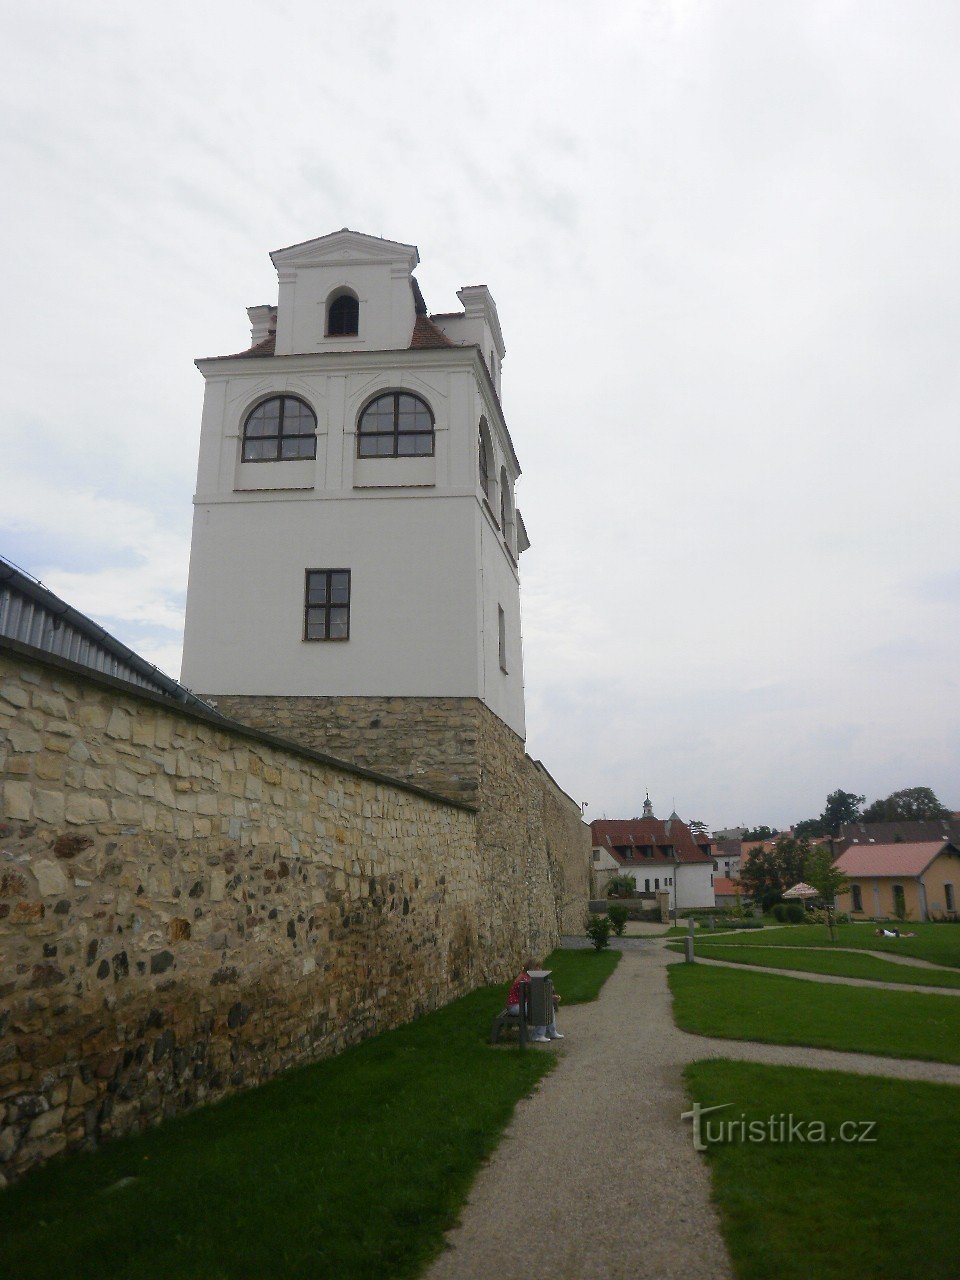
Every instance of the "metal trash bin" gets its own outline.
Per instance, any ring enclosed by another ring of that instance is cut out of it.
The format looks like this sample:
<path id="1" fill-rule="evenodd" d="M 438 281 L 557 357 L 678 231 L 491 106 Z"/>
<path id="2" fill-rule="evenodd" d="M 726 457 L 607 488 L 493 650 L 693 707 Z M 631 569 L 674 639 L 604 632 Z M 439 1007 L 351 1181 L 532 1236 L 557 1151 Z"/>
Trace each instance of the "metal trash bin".
<path id="1" fill-rule="evenodd" d="M 547 1026 L 554 1022 L 553 985 L 551 979 L 551 970 L 529 970 L 529 989 L 527 1019 L 531 1026 Z"/>

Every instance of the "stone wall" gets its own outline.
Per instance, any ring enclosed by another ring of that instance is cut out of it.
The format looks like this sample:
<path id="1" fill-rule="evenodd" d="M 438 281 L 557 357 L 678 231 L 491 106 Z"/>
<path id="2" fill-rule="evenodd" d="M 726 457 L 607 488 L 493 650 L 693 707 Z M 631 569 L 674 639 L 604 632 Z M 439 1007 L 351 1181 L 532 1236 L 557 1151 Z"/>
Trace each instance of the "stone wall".
<path id="1" fill-rule="evenodd" d="M 493 913 L 480 927 L 495 936 L 517 912 L 516 884 L 524 885 L 525 927 L 534 953 L 545 953 L 552 948 L 560 932 L 581 931 L 589 894 L 590 834 L 577 804 L 559 788 L 542 764 L 525 755 L 523 740 L 476 698 L 242 696 L 209 694 L 220 711 L 254 727 L 283 736 L 361 766 L 378 770 L 477 806 L 479 863 Z M 554 922 L 541 909 L 544 902 L 553 903 Z"/>
<path id="2" fill-rule="evenodd" d="M 442 1004 L 488 978 L 506 979 L 534 940 L 545 948 L 557 934 L 554 900 L 540 898 L 541 878 L 517 876 L 509 859 L 483 868 L 477 854 L 476 815 L 469 809 L 179 707 L 166 700 L 3 641 L 0 648 L 0 1166 L 6 1179 L 66 1148 L 83 1147 L 264 1079 L 297 1062 L 313 1059 Z"/>
<path id="3" fill-rule="evenodd" d="M 206 694 L 223 714 L 251 726 L 326 753 L 359 766 L 380 771 L 472 805 L 477 802 L 480 784 L 478 746 L 480 712 L 487 710 L 477 699 L 446 697 L 321 697 Z"/>

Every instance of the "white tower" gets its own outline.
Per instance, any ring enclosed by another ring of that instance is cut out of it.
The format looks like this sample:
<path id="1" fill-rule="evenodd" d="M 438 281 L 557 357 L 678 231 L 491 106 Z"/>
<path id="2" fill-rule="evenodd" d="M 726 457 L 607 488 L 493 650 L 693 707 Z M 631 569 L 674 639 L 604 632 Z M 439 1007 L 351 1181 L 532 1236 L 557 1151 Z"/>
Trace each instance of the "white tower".
<path id="1" fill-rule="evenodd" d="M 375 709 L 383 699 L 478 699 L 522 739 L 525 730 L 517 556 L 529 545 L 513 493 L 520 469 L 499 401 L 503 341 L 494 300 L 485 285 L 461 288 L 463 311 L 428 317 L 413 271 L 419 259 L 416 247 L 344 230 L 272 253 L 279 278 L 279 305 L 251 307 L 252 347 L 239 355 L 197 360 L 205 388 L 181 678 L 190 688 L 217 699 L 230 714 L 287 729 L 259 713 L 277 700 L 364 699 Z"/>

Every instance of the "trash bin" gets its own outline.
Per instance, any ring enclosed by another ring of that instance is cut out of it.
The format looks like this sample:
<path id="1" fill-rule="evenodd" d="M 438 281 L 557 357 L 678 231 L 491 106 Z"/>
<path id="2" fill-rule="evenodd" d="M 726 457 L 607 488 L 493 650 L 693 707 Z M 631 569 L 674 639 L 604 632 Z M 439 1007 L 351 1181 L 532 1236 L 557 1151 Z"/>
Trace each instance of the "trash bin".
<path id="1" fill-rule="evenodd" d="M 530 986 L 528 1009 L 528 1022 L 533 1026 L 546 1026 L 554 1022 L 553 987 L 550 970 L 529 970 Z"/>

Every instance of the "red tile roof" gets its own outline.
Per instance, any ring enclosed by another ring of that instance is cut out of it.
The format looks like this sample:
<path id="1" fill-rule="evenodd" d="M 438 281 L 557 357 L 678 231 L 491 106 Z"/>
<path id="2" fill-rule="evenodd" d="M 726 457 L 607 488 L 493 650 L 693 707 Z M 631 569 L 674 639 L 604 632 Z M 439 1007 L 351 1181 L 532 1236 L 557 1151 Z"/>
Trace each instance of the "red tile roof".
<path id="1" fill-rule="evenodd" d="M 716 896 L 734 896 L 739 893 L 742 893 L 742 887 L 740 882 L 726 877 L 718 876 L 714 876 L 714 891 Z"/>
<path id="2" fill-rule="evenodd" d="M 836 862 L 836 866 L 847 875 L 853 877 L 915 877 L 921 875 L 940 853 L 947 849 L 960 857 L 960 850 L 948 842 L 921 841 L 912 843 L 902 842 L 887 844 L 864 844 L 852 845 L 842 853 Z"/>
<path id="3" fill-rule="evenodd" d="M 451 347 L 455 345 L 427 315 L 417 314 L 409 348 L 411 349 L 428 348 Z"/>
<path id="4" fill-rule="evenodd" d="M 671 863 L 675 860 L 672 854 L 663 854 L 662 847 L 669 846 L 677 853 L 676 861 L 683 863 L 713 863 L 709 854 L 699 847 L 688 826 L 680 819 L 639 818 L 628 820 L 596 820 L 591 823 L 592 845 L 608 850 L 620 863 L 624 861 L 624 851 L 628 851 L 627 861 L 632 865 L 638 863 Z M 652 856 L 644 856 L 639 850 L 644 847 L 654 847 Z"/>

